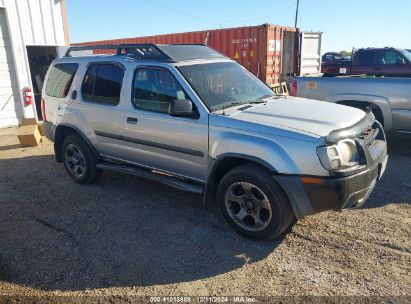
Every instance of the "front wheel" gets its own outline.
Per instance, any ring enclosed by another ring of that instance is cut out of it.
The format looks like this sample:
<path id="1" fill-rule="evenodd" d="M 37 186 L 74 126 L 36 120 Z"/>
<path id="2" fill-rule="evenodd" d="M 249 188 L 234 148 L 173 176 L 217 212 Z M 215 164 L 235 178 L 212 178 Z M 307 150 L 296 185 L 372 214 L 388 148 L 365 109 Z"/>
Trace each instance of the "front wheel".
<path id="1" fill-rule="evenodd" d="M 258 166 L 254 165 L 246 164 L 233 169 L 226 174 L 222 179 L 219 184 L 217 192 L 217 199 L 220 211 L 223 216 L 230 226 L 236 231 L 247 238 L 254 239 L 276 238 L 282 234 L 292 223 L 294 215 L 287 198 L 283 191 L 266 170 Z"/>

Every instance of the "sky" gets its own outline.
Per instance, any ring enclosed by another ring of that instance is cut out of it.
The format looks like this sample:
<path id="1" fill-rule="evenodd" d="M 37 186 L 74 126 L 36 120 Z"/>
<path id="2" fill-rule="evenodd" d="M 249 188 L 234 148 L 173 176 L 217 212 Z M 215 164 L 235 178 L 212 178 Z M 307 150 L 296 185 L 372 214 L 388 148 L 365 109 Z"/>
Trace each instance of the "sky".
<path id="1" fill-rule="evenodd" d="M 294 26 L 296 4 L 296 0 L 207 0 L 203 1 L 185 0 L 120 0 L 116 1 L 100 0 L 66 0 L 70 38 L 70 42 L 79 42 L 109 39 L 134 37 L 222 28 L 255 25 L 266 23 L 288 26 Z M 323 31 L 322 52 L 349 50 L 362 47 L 380 47 L 391 46 L 399 48 L 411 48 L 411 0 L 300 0 L 298 26 L 303 31 Z"/>

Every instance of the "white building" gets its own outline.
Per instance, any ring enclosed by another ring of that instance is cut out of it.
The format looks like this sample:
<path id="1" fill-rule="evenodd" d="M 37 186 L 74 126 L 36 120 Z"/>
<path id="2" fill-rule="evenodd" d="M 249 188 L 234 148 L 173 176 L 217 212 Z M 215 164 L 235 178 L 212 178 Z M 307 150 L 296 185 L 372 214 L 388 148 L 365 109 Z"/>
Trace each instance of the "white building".
<path id="1" fill-rule="evenodd" d="M 63 49 L 58 46 L 65 46 L 69 44 L 68 28 L 66 19 L 65 0 L 0 0 L 0 127 L 19 125 L 22 118 L 36 118 L 41 119 L 40 93 L 45 74 L 50 63 Z M 25 104 L 23 91 L 27 87 L 31 89 L 34 95 L 33 104 Z"/>

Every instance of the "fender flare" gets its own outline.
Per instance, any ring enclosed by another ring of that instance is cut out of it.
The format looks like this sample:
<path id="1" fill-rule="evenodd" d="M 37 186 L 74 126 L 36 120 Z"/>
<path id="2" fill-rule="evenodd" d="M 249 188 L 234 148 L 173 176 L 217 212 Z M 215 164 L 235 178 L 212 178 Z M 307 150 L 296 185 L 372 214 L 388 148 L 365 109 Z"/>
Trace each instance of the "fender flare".
<path id="1" fill-rule="evenodd" d="M 342 94 L 338 94 L 330 95 L 326 97 L 326 101 L 344 105 L 344 101 L 355 101 L 368 103 L 372 104 L 376 106 L 380 109 L 383 116 L 384 122 L 384 129 L 387 131 L 391 130 L 393 125 L 392 118 L 392 113 L 391 106 L 389 102 L 388 98 L 382 96 L 367 94 L 355 94 L 346 93 Z"/>
<path id="2" fill-rule="evenodd" d="M 206 208 L 212 205 L 216 204 L 216 191 L 214 181 L 214 176 L 217 168 L 222 161 L 229 158 L 236 158 L 256 163 L 270 171 L 273 181 L 277 183 L 286 195 L 296 217 L 300 219 L 307 215 L 314 213 L 310 199 L 301 182 L 298 177 L 278 174 L 278 172 L 272 165 L 260 158 L 240 153 L 224 153 L 215 158 L 209 158 L 209 165 L 210 169 L 208 173 L 207 183 L 206 183 L 203 200 L 204 205 Z"/>
<path id="3" fill-rule="evenodd" d="M 95 155 L 95 156 L 99 158 L 99 154 L 90 141 L 79 128 L 71 124 L 66 123 L 62 123 L 58 125 L 57 124 L 55 131 L 55 136 L 54 147 L 56 158 L 58 162 L 62 162 L 61 150 L 61 146 L 63 142 L 63 139 L 60 140 L 58 137 L 58 132 L 59 128 L 61 129 L 62 127 L 69 128 L 71 129 L 81 137 L 86 143 L 90 148 Z"/>

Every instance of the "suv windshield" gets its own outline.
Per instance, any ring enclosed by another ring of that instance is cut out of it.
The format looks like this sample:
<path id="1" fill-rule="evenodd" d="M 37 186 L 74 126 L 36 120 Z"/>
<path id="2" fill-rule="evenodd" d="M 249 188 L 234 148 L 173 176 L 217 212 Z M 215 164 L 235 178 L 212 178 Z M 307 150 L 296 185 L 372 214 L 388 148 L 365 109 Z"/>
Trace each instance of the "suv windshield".
<path id="1" fill-rule="evenodd" d="M 409 62 L 411 63 L 411 50 L 401 50 L 400 52 L 408 61 Z"/>
<path id="2" fill-rule="evenodd" d="M 273 91 L 250 72 L 240 65 L 234 62 L 214 62 L 216 63 L 197 64 L 178 67 L 181 72 L 211 112 L 234 106 L 251 103 L 256 103 L 265 102 L 261 100 L 275 95 Z"/>

